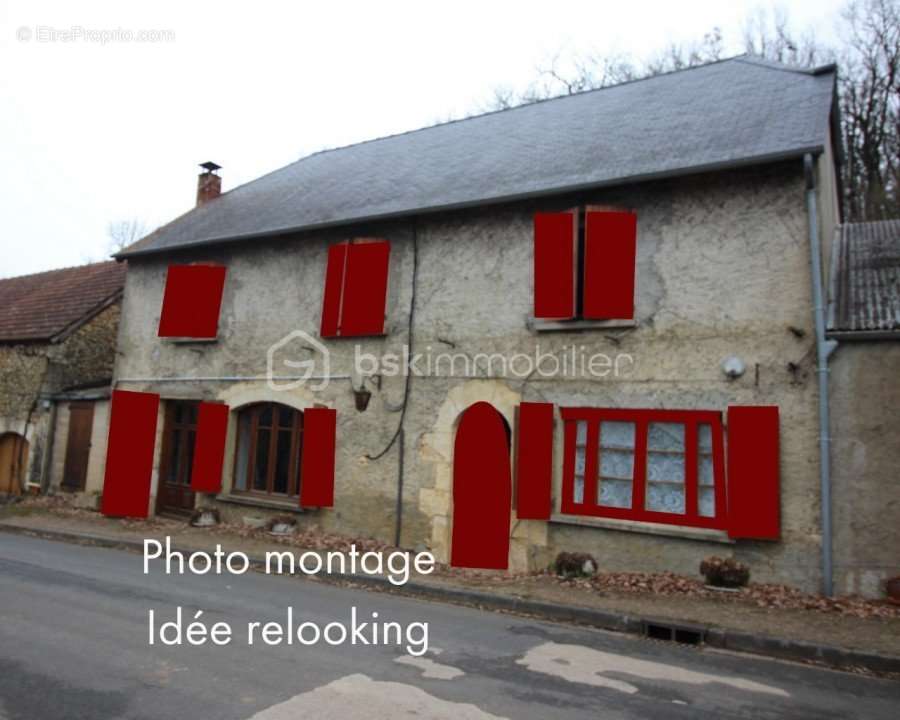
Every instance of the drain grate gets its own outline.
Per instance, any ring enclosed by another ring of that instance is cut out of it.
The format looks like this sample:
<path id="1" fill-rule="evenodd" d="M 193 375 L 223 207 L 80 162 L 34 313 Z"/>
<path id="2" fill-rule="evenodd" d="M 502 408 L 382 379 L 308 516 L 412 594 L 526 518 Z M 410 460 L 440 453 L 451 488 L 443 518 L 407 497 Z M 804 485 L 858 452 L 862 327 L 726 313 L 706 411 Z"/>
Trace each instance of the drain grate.
<path id="1" fill-rule="evenodd" d="M 695 645 L 699 645 L 703 643 L 705 638 L 705 630 L 701 628 L 686 626 L 679 626 L 656 622 L 644 622 L 643 627 L 643 633 L 645 637 L 652 639 L 666 641 L 673 641 L 682 644 Z"/>

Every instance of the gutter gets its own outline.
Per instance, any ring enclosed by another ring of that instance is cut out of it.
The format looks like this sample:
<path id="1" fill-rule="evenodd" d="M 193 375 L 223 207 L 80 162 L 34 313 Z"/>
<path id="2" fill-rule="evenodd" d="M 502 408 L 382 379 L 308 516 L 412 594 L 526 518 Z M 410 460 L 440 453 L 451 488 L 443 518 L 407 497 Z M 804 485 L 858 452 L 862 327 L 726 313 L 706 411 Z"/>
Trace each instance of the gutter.
<path id="1" fill-rule="evenodd" d="M 838 344 L 836 340 L 828 338 L 826 334 L 826 309 L 822 273 L 821 246 L 819 234 L 816 179 L 813 155 L 808 152 L 804 157 L 804 170 L 806 182 L 806 203 L 811 263 L 816 340 L 819 405 L 819 439 L 820 485 L 822 539 L 822 593 L 826 596 L 833 596 L 832 521 L 830 447 L 830 427 L 828 369 L 828 361 Z"/>

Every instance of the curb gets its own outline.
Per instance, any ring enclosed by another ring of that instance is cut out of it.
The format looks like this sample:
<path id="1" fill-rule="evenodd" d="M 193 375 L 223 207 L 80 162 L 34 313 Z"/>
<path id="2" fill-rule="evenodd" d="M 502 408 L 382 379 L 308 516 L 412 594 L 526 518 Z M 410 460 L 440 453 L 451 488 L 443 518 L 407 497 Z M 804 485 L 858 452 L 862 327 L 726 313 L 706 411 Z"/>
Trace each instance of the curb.
<path id="1" fill-rule="evenodd" d="M 700 639 L 697 643 L 713 648 L 815 664 L 843 670 L 862 670 L 882 674 L 900 674 L 900 656 L 861 651 L 835 646 L 784 639 L 715 627 L 689 626 L 678 622 L 581 607 L 555 604 L 487 593 L 425 584 L 411 581 L 402 586 L 393 585 L 386 577 L 355 574 L 332 575 L 321 573 L 298 575 L 336 584 L 348 582 L 395 594 L 534 617 L 540 620 L 581 625 L 611 631 L 655 637 L 647 632 L 649 627 L 673 629 L 673 638 L 679 631 L 686 630 Z M 87 533 L 48 530 L 0 523 L 0 532 L 36 537 L 55 541 L 109 548 L 143 551 L 143 542 Z M 249 555 L 251 567 L 257 569 L 264 567 L 264 559 Z M 202 551 L 174 546 L 171 548 L 186 555 Z"/>

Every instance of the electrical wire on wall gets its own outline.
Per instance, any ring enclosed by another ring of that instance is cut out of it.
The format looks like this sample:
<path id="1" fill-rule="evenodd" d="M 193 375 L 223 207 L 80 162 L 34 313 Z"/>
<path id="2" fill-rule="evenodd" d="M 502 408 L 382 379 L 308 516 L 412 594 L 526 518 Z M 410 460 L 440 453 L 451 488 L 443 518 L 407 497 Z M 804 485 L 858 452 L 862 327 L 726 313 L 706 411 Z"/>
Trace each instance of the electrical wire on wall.
<path id="1" fill-rule="evenodd" d="M 418 268 L 418 241 L 417 220 L 414 216 L 412 220 L 412 237 L 413 259 L 410 306 L 408 318 L 408 331 L 407 340 L 409 357 L 413 352 L 413 334 Z M 366 454 L 367 460 L 378 460 L 388 453 L 397 441 L 402 431 L 409 398 L 412 373 L 406 367 L 403 399 L 397 429 L 386 447 L 380 452 L 375 455 Z"/>

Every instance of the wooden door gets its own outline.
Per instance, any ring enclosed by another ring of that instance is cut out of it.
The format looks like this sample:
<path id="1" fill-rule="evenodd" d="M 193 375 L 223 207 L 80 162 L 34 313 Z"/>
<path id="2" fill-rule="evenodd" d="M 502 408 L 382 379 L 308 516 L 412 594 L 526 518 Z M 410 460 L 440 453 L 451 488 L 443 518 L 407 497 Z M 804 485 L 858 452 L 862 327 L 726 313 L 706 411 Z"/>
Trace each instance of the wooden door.
<path id="1" fill-rule="evenodd" d="M 183 515 L 194 511 L 195 495 L 191 490 L 191 472 L 196 434 L 199 401 L 167 401 L 165 411 L 160 468 L 156 507 L 157 513 L 172 513 Z"/>
<path id="2" fill-rule="evenodd" d="M 455 567 L 506 569 L 508 565 L 511 495 L 510 445 L 506 424 L 502 415 L 487 402 L 478 402 L 468 408 L 460 420 L 455 439 L 453 463 L 453 516 L 451 550 L 451 565 Z"/>
<path id="3" fill-rule="evenodd" d="M 86 480 L 91 444 L 94 408 L 94 402 L 71 402 L 69 406 L 69 418 L 68 433 L 62 482 L 62 488 L 71 491 L 84 491 L 86 484 Z"/>
<path id="4" fill-rule="evenodd" d="M 23 437 L 14 433 L 8 433 L 0 436 L 0 493 L 19 494 L 21 493 L 24 470 L 28 456 L 28 443 Z"/>

